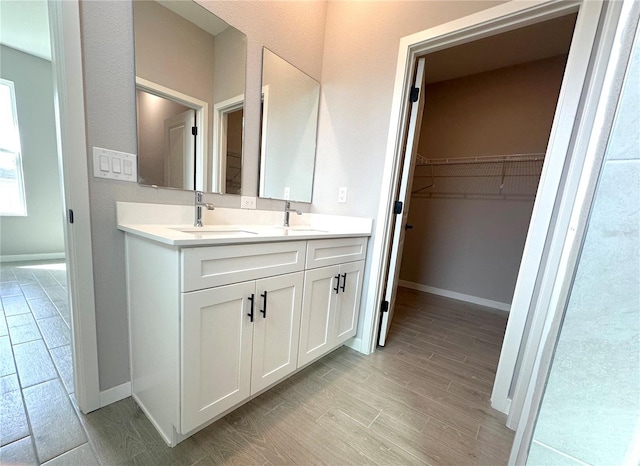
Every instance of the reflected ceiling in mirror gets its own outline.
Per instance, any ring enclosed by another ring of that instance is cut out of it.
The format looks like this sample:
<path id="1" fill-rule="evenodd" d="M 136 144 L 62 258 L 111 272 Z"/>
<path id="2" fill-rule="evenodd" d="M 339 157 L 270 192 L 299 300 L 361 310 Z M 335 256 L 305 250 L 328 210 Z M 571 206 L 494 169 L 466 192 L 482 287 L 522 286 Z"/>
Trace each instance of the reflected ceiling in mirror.
<path id="1" fill-rule="evenodd" d="M 135 47 L 135 58 L 139 184 L 212 192 L 241 194 L 243 142 L 243 118 L 246 58 L 246 36 L 195 2 L 183 0 L 171 1 L 133 0 Z"/>
<path id="2" fill-rule="evenodd" d="M 272 52 L 264 47 L 263 52 L 262 92 L 262 118 L 259 197 L 291 200 L 303 202 L 311 202 L 315 161 L 320 86 L 318 82 Z"/>

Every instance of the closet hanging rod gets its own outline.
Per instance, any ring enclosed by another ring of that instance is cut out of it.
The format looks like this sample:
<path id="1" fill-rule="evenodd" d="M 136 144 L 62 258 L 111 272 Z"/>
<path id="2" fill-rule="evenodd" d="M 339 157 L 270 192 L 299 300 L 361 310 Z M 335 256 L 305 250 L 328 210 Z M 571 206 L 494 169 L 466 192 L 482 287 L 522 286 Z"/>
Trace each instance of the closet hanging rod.
<path id="1" fill-rule="evenodd" d="M 543 161 L 546 153 L 531 153 L 527 154 L 520 154 L 498 155 L 453 158 L 428 159 L 417 153 L 416 166 L 422 166 L 447 165 L 475 164 L 488 163 L 521 162 Z"/>

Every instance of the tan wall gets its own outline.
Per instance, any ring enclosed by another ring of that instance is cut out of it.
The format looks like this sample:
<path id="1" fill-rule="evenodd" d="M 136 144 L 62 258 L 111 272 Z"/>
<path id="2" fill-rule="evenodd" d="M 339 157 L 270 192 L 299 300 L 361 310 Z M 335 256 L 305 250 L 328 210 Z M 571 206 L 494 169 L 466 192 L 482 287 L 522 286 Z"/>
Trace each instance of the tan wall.
<path id="1" fill-rule="evenodd" d="M 429 85 L 425 92 L 425 107 L 418 152 L 428 158 L 445 158 L 544 152 L 547 145 L 567 56 L 561 56 Z M 511 303 L 533 205 L 534 199 L 497 199 L 463 198 L 422 198 L 414 196 L 411 200 L 408 222 L 415 226 L 406 235 L 400 278 L 406 281 L 504 303 Z"/>
<path id="2" fill-rule="evenodd" d="M 556 57 L 428 85 L 425 92 L 425 108 L 418 149 L 419 153 L 428 158 L 441 158 L 545 152 L 566 61 L 566 55 Z M 426 66 L 430 66 L 427 58 Z"/>

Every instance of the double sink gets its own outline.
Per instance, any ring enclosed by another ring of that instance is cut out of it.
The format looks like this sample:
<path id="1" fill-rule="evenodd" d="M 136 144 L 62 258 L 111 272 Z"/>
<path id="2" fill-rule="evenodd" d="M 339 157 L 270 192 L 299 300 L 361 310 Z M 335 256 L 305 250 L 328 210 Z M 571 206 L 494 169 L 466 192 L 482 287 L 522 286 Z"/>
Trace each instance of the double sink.
<path id="1" fill-rule="evenodd" d="M 192 235 L 198 238 L 224 236 L 232 236 L 245 237 L 259 234 L 262 232 L 245 229 L 239 229 L 227 226 L 213 226 L 193 227 L 185 227 L 169 228 L 175 231 Z M 285 235 L 305 234 L 314 233 L 327 233 L 327 230 L 322 230 L 313 228 L 306 226 L 294 226 L 290 227 L 271 227 L 275 230 L 280 232 Z"/>

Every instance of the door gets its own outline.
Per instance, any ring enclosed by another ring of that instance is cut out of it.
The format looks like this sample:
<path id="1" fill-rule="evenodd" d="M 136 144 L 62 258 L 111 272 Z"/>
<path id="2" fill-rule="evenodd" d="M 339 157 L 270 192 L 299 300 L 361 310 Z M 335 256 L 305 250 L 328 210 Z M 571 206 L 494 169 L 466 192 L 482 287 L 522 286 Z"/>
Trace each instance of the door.
<path id="1" fill-rule="evenodd" d="M 332 343 L 332 323 L 333 307 L 335 303 L 335 297 L 339 290 L 338 281 L 340 266 L 331 266 L 306 271 L 304 281 L 303 311 L 301 321 L 298 363 L 299 367 L 315 359 L 328 351 Z"/>
<path id="2" fill-rule="evenodd" d="M 408 171 L 408 176 L 402 175 L 396 205 L 401 202 L 400 212 L 396 215 L 390 252 L 389 268 L 386 277 L 385 300 L 388 304 L 387 311 L 382 313 L 382 319 L 378 342 L 379 346 L 384 346 L 393 315 L 399 275 L 405 232 L 407 221 L 415 161 L 419 138 L 419 131 L 416 131 L 417 126 L 422 120 L 422 112 L 424 104 L 424 75 L 425 57 L 418 59 L 413 89 L 411 93 L 412 100 L 406 140 L 403 157 L 403 173 Z"/>
<path id="3" fill-rule="evenodd" d="M 363 279 L 364 261 L 359 261 L 344 264 L 340 266 L 340 282 L 335 311 L 335 316 L 333 346 L 343 343 L 356 334 L 357 330 L 361 291 Z"/>
<path id="4" fill-rule="evenodd" d="M 302 302 L 303 272 L 282 275 L 256 281 L 252 361 L 251 394 L 255 394 L 294 371 L 297 367 L 298 352 L 297 347 L 300 330 L 300 318 Z"/>
<path id="5" fill-rule="evenodd" d="M 195 125 L 195 111 L 191 109 L 167 118 L 164 122 L 165 146 L 165 182 L 167 187 L 173 187 L 183 189 L 194 189 L 195 181 L 195 136 L 192 132 Z"/>
<path id="6" fill-rule="evenodd" d="M 183 294 L 182 312 L 181 353 L 181 378 L 182 394 L 181 433 L 186 433 L 235 405 L 250 396 L 251 368 L 251 352 L 254 326 L 249 316 L 250 308 L 250 296 L 255 293 L 255 280 Z"/>

